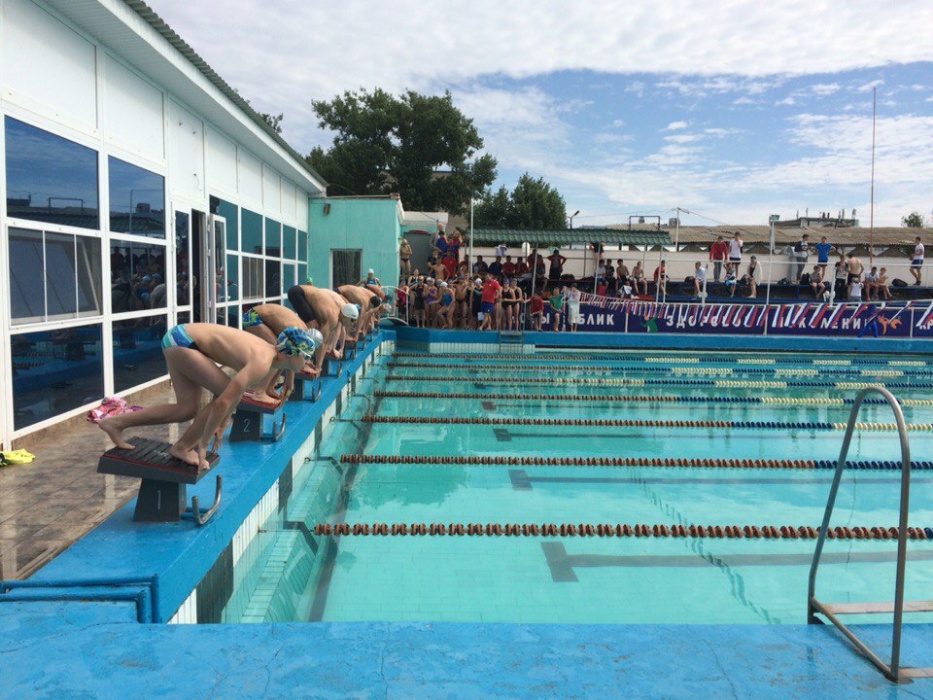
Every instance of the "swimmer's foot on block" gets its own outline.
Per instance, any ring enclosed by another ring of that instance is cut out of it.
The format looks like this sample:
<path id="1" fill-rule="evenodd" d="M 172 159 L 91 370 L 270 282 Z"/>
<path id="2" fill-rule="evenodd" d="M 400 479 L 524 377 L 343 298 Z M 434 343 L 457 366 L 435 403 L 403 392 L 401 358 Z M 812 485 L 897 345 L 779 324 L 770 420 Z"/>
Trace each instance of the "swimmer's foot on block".
<path id="1" fill-rule="evenodd" d="M 136 447 L 132 450 L 116 448 L 107 451 L 100 457 L 97 472 L 139 478 L 141 482 L 133 521 L 144 522 L 177 522 L 186 508 L 186 484 L 195 484 L 219 462 L 219 455 L 212 453 L 207 454 L 208 468 L 200 470 L 195 466 L 178 459 L 168 453 L 170 443 L 141 438 L 128 438 Z"/>
<path id="2" fill-rule="evenodd" d="M 210 467 L 199 471 L 196 465 L 189 464 L 169 454 L 170 444 L 162 441 L 134 437 L 127 440 L 135 445 L 135 449 L 129 450 L 114 447 L 103 454 L 99 460 L 98 472 L 139 478 L 182 483 L 197 483 L 219 460 L 219 455 L 210 452 L 207 457 Z"/>

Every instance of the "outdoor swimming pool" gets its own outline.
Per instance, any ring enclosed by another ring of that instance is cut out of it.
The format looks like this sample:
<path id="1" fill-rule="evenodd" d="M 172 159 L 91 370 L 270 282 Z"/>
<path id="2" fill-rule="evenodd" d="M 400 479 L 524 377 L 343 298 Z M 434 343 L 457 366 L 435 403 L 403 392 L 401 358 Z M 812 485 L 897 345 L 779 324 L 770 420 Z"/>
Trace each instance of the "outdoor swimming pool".
<path id="1" fill-rule="evenodd" d="M 902 402 L 914 461 L 910 525 L 933 527 L 933 473 L 922 460 L 931 453 L 933 364 L 907 355 L 842 357 L 805 354 L 541 351 L 522 357 L 446 355 L 398 352 L 362 383 L 326 438 L 295 478 L 285 509 L 272 516 L 235 566 L 236 589 L 223 614 L 224 621 L 296 620 L 675 623 L 804 623 L 807 581 L 815 540 L 807 538 L 820 523 L 852 400 L 861 385 L 886 384 Z M 888 528 L 897 524 L 899 445 L 890 408 L 877 402 L 864 406 L 848 459 L 856 467 L 845 472 L 831 526 L 843 528 Z M 890 600 L 893 596 L 895 539 L 861 539 L 856 534 L 827 541 L 817 587 L 821 599 L 842 602 Z M 933 540 L 913 539 L 908 548 L 906 599 L 925 598 L 933 577 Z M 327 525 L 348 528 L 348 534 L 325 534 Z M 373 534 L 384 523 L 388 534 Z"/>

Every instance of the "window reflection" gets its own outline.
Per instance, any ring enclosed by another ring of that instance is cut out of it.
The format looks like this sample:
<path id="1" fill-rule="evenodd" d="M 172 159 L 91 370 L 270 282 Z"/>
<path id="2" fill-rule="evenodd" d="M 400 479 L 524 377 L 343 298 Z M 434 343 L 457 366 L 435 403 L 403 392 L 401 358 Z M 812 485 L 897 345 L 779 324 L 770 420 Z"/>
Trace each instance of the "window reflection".
<path id="1" fill-rule="evenodd" d="M 10 117 L 5 117 L 7 216 L 91 229 L 99 229 L 97 152 L 93 150 Z"/>
<path id="2" fill-rule="evenodd" d="M 18 229 L 10 229 L 9 245 L 11 264 L 10 271 L 11 311 L 13 320 L 21 323 L 100 314 L 102 301 L 100 240 L 85 236 Z"/>
<path id="3" fill-rule="evenodd" d="M 128 233 L 157 238 L 165 238 L 164 185 L 164 177 L 116 158 L 110 157 L 108 161 L 109 170 L 110 220 L 110 232 Z"/>
<path id="4" fill-rule="evenodd" d="M 176 286 L 177 300 L 178 306 L 186 306 L 191 303 L 193 286 L 197 279 L 191 275 L 190 266 L 190 231 L 189 227 L 190 215 L 184 212 L 176 212 L 175 219 L 176 268 L 177 272 Z"/>
<path id="5" fill-rule="evenodd" d="M 227 264 L 226 268 L 227 274 L 226 298 L 231 301 L 235 301 L 239 299 L 238 268 L 238 263 L 237 256 L 233 255 L 227 255 Z"/>
<path id="6" fill-rule="evenodd" d="M 296 284 L 296 267 L 294 263 L 283 263 L 282 268 L 282 289 L 287 290 Z"/>
<path id="7" fill-rule="evenodd" d="M 217 214 L 225 219 L 226 225 L 227 251 L 238 251 L 238 207 L 230 202 L 220 199 L 217 206 Z"/>
<path id="8" fill-rule="evenodd" d="M 262 298 L 264 290 L 263 277 L 263 260 L 258 258 L 243 257 L 242 260 L 242 289 L 243 299 L 255 299 Z"/>
<path id="9" fill-rule="evenodd" d="M 241 213 L 242 217 L 242 246 L 241 251 L 249 253 L 262 254 L 263 238 L 263 220 L 261 215 L 244 208 Z"/>
<path id="10" fill-rule="evenodd" d="M 265 255 L 280 258 L 281 256 L 281 225 L 276 221 L 267 218 L 265 221 Z"/>
<path id="11" fill-rule="evenodd" d="M 166 331 L 167 316 L 151 317 L 114 321 L 112 334 L 113 346 L 114 386 L 116 391 L 122 391 L 151 380 L 166 375 L 167 371 L 161 349 L 161 340 Z"/>
<path id="12" fill-rule="evenodd" d="M 288 226 L 283 226 L 283 241 L 282 245 L 283 253 L 283 257 L 289 259 L 295 259 L 296 255 L 296 232 L 295 228 Z"/>
<path id="13" fill-rule="evenodd" d="M 265 277 L 266 281 L 265 294 L 266 298 L 280 297 L 282 293 L 281 278 L 281 271 L 280 273 L 281 263 L 277 260 L 265 260 Z"/>
<path id="14" fill-rule="evenodd" d="M 165 307 L 167 303 L 167 295 L 165 275 L 165 246 L 115 240 L 111 244 L 111 305 L 113 313 L 119 313 Z"/>
<path id="15" fill-rule="evenodd" d="M 303 231 L 298 231 L 298 243 L 297 260 L 302 261 L 308 261 L 308 234 Z"/>
<path id="16" fill-rule="evenodd" d="M 14 428 L 18 430 L 81 406 L 98 401 L 103 397 L 103 366 L 101 352 L 101 325 L 95 325 L 13 335 L 11 341 L 11 357 L 13 385 Z"/>

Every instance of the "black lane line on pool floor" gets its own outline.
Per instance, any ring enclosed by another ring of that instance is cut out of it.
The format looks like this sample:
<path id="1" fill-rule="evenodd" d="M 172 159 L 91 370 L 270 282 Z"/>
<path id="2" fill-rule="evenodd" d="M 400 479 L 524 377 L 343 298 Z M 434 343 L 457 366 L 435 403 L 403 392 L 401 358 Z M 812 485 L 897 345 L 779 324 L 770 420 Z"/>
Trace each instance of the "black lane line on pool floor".
<path id="1" fill-rule="evenodd" d="M 657 567 L 686 568 L 708 567 L 727 568 L 754 566 L 809 566 L 813 559 L 812 553 L 776 554 L 733 554 L 637 555 L 568 554 L 562 542 L 545 541 L 540 543 L 554 582 L 579 582 L 573 568 L 602 568 L 606 567 L 637 568 Z M 893 548 L 891 551 L 856 552 L 823 552 L 821 564 L 872 563 L 895 562 L 897 553 Z M 909 550 L 906 559 L 914 561 L 933 561 L 933 551 Z"/>
<path id="2" fill-rule="evenodd" d="M 532 490 L 534 483 L 601 484 L 623 484 L 627 483 L 676 485 L 683 484 L 753 484 L 757 485 L 830 484 L 833 478 L 831 472 L 824 476 L 793 478 L 714 478 L 678 477 L 669 478 L 659 477 L 569 477 L 547 476 L 529 476 L 525 469 L 509 469 L 509 478 L 514 490 Z M 901 476 L 858 478 L 853 474 L 844 478 L 842 484 L 857 480 L 859 484 L 900 484 Z M 911 478 L 911 483 L 933 483 L 933 477 Z"/>

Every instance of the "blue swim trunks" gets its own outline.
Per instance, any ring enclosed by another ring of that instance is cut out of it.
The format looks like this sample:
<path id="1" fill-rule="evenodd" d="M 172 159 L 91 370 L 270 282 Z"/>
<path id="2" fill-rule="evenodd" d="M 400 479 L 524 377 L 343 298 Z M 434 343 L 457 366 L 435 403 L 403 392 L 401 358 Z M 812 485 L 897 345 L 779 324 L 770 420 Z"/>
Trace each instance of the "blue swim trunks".
<path id="1" fill-rule="evenodd" d="M 256 310 L 252 308 L 243 314 L 242 320 L 244 329 L 262 324 L 263 322 Z"/>
<path id="2" fill-rule="evenodd" d="M 189 348 L 195 350 L 199 350 L 195 342 L 184 329 L 184 324 L 180 324 L 172 327 L 163 337 L 161 344 L 163 349 L 170 347 L 174 347 Z"/>

